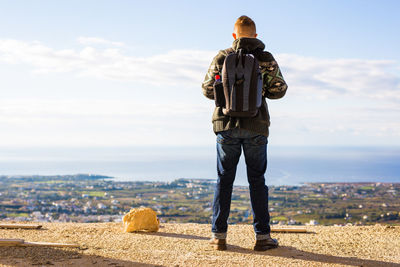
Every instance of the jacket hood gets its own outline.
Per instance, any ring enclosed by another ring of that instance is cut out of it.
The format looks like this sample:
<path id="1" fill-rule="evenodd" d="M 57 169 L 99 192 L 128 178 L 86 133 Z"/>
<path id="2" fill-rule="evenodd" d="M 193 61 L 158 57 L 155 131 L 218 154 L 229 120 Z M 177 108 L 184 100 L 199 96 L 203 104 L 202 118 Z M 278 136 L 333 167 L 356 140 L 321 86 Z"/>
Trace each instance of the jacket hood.
<path id="1" fill-rule="evenodd" d="M 256 38 L 252 38 L 243 37 L 235 39 L 232 45 L 232 48 L 236 51 L 239 49 L 243 49 L 249 52 L 258 49 L 264 50 L 265 46 L 263 42 L 260 40 Z"/>

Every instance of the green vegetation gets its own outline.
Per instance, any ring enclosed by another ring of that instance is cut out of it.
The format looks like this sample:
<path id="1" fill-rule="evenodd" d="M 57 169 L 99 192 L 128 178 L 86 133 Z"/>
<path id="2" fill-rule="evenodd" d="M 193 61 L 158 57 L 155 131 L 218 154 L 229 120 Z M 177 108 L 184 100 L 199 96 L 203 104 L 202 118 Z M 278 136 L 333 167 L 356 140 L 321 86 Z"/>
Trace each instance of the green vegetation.
<path id="1" fill-rule="evenodd" d="M 29 214 L 27 213 L 7 213 L 7 215 L 5 216 L 10 217 L 29 217 Z"/>
<path id="2" fill-rule="evenodd" d="M 90 196 L 91 197 L 103 197 L 105 193 L 104 191 L 83 191 L 80 193 L 85 194 L 86 194 Z"/>
<path id="3" fill-rule="evenodd" d="M 362 186 L 364 187 L 360 187 L 357 191 L 359 193 L 364 193 L 362 192 L 366 193 L 365 192 L 371 193 L 370 192 L 375 190 L 375 188 L 371 186 Z"/>
<path id="4" fill-rule="evenodd" d="M 277 217 L 273 217 L 272 220 L 275 221 L 288 221 L 288 218 L 287 218 L 283 216 L 275 216 Z"/>

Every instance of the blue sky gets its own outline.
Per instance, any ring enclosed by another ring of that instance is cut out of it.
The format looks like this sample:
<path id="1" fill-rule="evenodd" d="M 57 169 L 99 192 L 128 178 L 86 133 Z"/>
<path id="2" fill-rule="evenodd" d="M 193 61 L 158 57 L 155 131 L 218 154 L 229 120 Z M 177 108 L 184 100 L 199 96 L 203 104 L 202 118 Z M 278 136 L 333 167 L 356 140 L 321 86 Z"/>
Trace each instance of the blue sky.
<path id="1" fill-rule="evenodd" d="M 4 1 L 0 1 L 0 146 L 96 146 L 157 145 L 212 146 L 215 141 L 210 122 L 213 104 L 201 94 L 200 85 L 211 60 L 218 50 L 231 46 L 233 23 L 243 13 L 255 19 L 259 36 L 274 55 L 281 67 L 290 89 L 284 99 L 268 101 L 272 118 L 270 144 L 295 146 L 400 145 L 400 54 L 399 19 L 400 2 L 393 1 L 246 1 L 247 7 L 243 6 L 243 1 Z"/>

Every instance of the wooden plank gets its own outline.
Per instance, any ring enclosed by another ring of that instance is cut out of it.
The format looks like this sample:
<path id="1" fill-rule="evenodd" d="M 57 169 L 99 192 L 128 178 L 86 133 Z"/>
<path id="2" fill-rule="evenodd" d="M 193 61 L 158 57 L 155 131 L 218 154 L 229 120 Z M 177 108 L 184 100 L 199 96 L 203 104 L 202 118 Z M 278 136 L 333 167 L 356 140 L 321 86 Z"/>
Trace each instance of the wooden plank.
<path id="1" fill-rule="evenodd" d="M 282 233 L 307 233 L 307 230 L 304 228 L 271 228 L 271 232 Z"/>
<path id="2" fill-rule="evenodd" d="M 75 248 L 79 248 L 79 245 L 77 244 L 59 243 L 41 242 L 26 242 L 26 241 L 18 246 L 36 246 L 53 247 L 66 247 Z"/>
<path id="3" fill-rule="evenodd" d="M 40 229 L 42 226 L 43 225 L 29 224 L 0 224 L 0 228 L 11 229 Z"/>
<path id="4" fill-rule="evenodd" d="M 0 246 L 16 246 L 24 243 L 24 240 L 22 239 L 0 239 Z"/>
<path id="5" fill-rule="evenodd" d="M 0 246 L 25 246 L 25 247 L 29 246 L 33 246 L 52 247 L 62 247 L 79 248 L 79 245 L 77 244 L 60 243 L 42 242 L 29 242 L 25 241 L 22 239 L 0 239 Z"/>

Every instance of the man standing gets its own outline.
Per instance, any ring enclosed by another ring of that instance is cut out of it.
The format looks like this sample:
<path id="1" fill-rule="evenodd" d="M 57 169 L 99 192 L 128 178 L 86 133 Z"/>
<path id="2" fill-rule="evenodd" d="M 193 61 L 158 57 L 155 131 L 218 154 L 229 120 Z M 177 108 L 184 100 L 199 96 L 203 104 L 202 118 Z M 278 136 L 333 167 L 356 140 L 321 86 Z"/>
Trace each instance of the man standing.
<path id="1" fill-rule="evenodd" d="M 268 188 L 265 184 L 264 176 L 267 165 L 267 147 L 270 121 L 267 105 L 265 98 L 278 99 L 285 95 L 287 87 L 277 63 L 271 53 L 264 51 L 265 45 L 257 37 L 255 22 L 247 16 L 241 16 L 236 21 L 233 34 L 234 41 L 232 47 L 221 51 L 213 59 L 202 86 L 204 95 L 210 99 L 214 99 L 214 90 L 215 76 L 219 80 L 226 56 L 241 50 L 251 54 L 258 60 L 262 81 L 262 92 L 261 105 L 254 117 L 238 117 L 227 115 L 225 107 L 217 106 L 214 111 L 212 119 L 213 129 L 217 136 L 217 170 L 218 176 L 213 203 L 212 236 L 211 243 L 219 250 L 227 250 L 226 241 L 232 191 L 237 165 L 243 148 L 247 170 L 252 210 L 254 219 L 253 223 L 256 239 L 254 250 L 263 251 L 278 246 L 278 241 L 270 237 L 268 202 Z"/>

